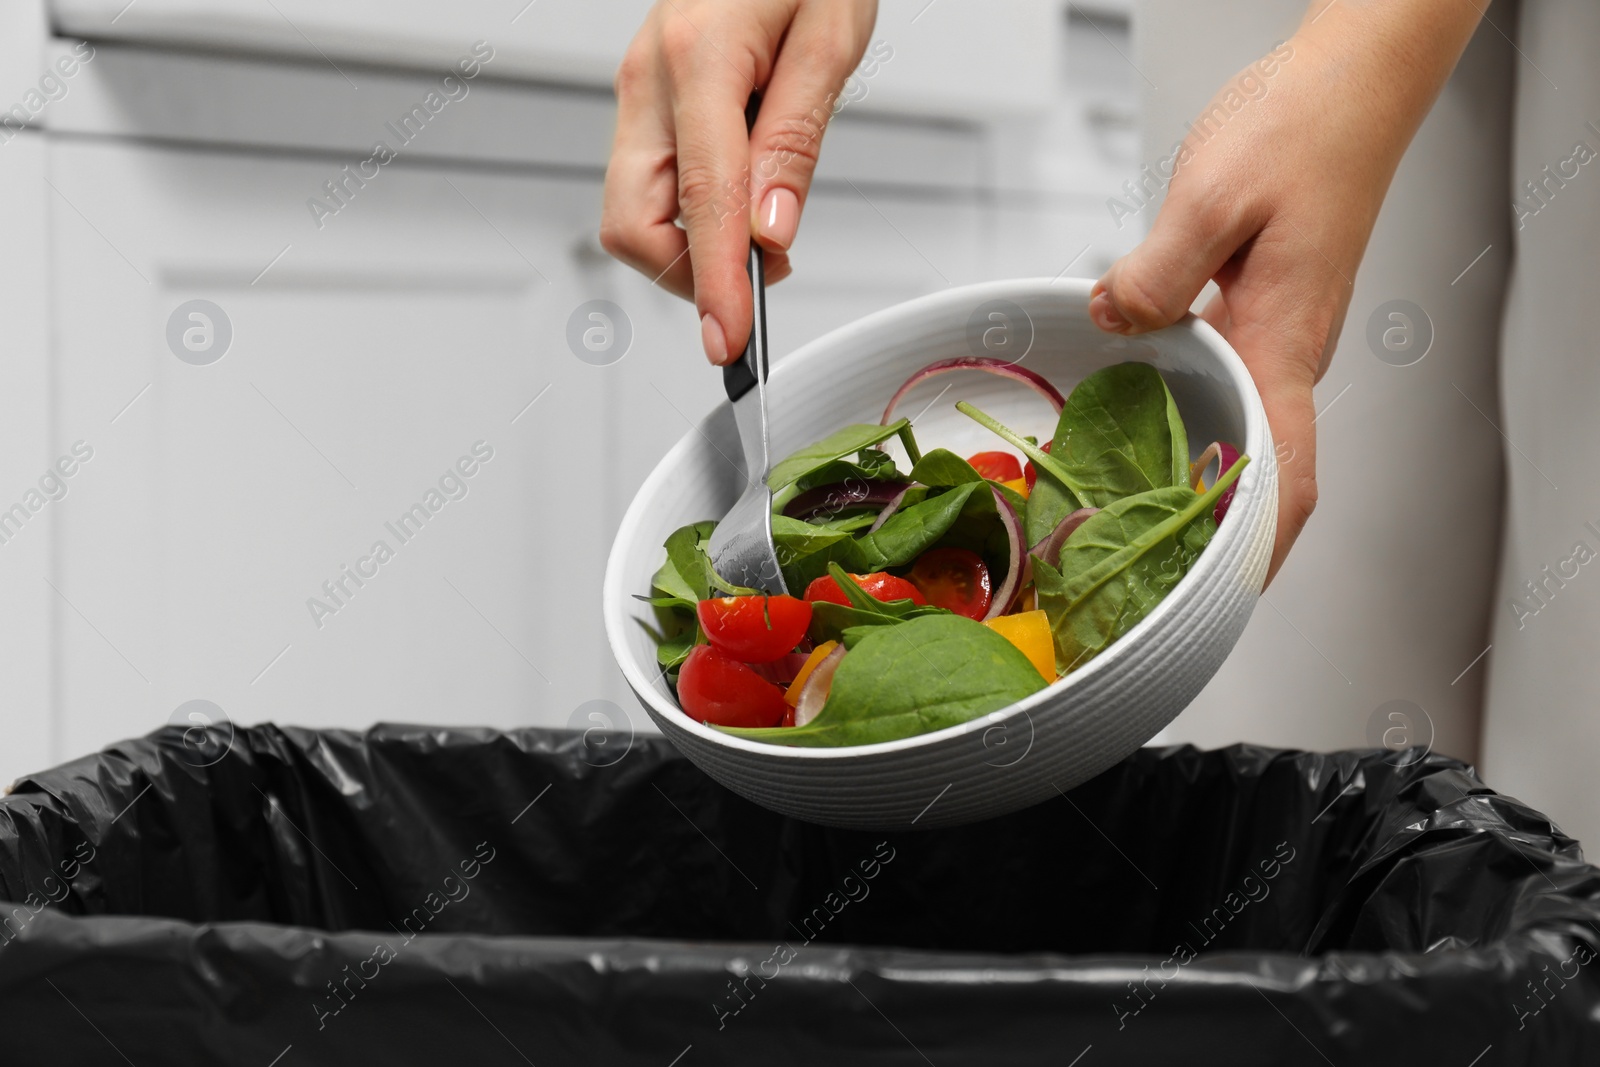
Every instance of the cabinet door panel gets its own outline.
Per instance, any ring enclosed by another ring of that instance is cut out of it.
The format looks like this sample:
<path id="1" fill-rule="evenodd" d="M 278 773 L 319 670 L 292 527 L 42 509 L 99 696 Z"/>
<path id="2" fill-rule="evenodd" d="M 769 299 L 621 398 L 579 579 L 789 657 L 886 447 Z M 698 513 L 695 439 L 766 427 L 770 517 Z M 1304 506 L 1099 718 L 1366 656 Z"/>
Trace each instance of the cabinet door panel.
<path id="1" fill-rule="evenodd" d="M 570 250 L 599 205 L 594 184 L 402 169 L 386 172 L 320 232 L 309 223 L 301 202 L 325 177 L 326 164 L 78 143 L 53 148 L 58 425 L 96 450 L 58 511 L 60 587 L 71 603 L 59 628 L 63 748 L 72 753 L 161 724 L 182 701 L 205 697 L 236 718 L 355 726 L 382 719 L 512 723 L 557 720 L 599 690 L 607 666 L 597 596 L 608 537 L 589 450 L 604 431 L 603 379 L 566 348 L 566 319 L 580 301 Z M 169 342 L 169 318 L 194 298 L 215 303 L 232 331 L 225 355 L 206 365 L 178 358 Z M 446 475 L 481 440 L 494 455 L 465 478 Z M 416 504 L 437 510 L 396 531 L 398 520 Z M 384 541 L 393 558 L 362 563 Z M 369 572 L 359 586 L 344 567 Z"/>
<path id="2" fill-rule="evenodd" d="M 303 207 L 331 167 L 314 160 L 71 142 L 52 146 L 57 419 L 63 435 L 95 449 L 59 513 L 61 754 L 159 726 L 186 700 L 211 699 L 233 718 L 361 727 L 376 720 L 564 724 L 588 701 L 606 698 L 645 728 L 610 661 L 598 595 L 605 557 L 625 506 L 660 456 L 721 398 L 720 377 L 703 362 L 693 308 L 596 253 L 597 183 L 402 165 L 386 169 L 318 230 Z M 772 291 L 772 338 L 779 354 L 884 305 L 979 276 L 979 212 L 974 203 L 825 190 L 811 201 L 805 269 Z M 568 330 L 599 299 L 630 339 L 622 358 L 575 354 Z M 228 329 L 226 354 L 187 352 L 184 336 L 203 349 L 206 321 L 187 318 L 191 300 L 211 301 L 212 344 Z M 434 489 L 435 514 L 399 524 Z M 447 476 L 464 455 L 472 477 Z M 469 462 L 476 441 L 494 458 Z"/>

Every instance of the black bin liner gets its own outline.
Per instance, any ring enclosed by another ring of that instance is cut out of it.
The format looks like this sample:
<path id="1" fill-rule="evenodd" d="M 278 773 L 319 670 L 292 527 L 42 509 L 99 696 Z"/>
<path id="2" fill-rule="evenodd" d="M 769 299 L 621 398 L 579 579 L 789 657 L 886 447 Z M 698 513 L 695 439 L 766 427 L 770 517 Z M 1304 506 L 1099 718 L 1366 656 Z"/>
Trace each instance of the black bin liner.
<path id="1" fill-rule="evenodd" d="M 550 732 L 380 726 L 366 733 L 255 726 L 205 744 L 173 727 L 20 781 L 1 806 L 0 1059 L 6 1065 L 589 1064 L 691 1067 L 695 1064 L 993 1065 L 1426 1063 L 1463 1067 L 1600 1063 L 1600 875 L 1546 817 L 1485 787 L 1465 764 L 1434 755 L 1363 752 L 1315 754 L 1250 747 L 1148 749 L 1067 795 L 1006 818 L 962 828 L 883 834 L 826 829 L 772 814 L 717 786 L 660 740 Z"/>

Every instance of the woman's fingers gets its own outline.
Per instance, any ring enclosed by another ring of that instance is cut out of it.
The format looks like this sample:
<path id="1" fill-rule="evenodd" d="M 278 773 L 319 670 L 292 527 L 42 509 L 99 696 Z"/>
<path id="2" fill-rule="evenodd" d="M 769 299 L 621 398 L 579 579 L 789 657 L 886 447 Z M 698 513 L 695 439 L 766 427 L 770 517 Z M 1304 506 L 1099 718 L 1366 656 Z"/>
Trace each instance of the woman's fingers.
<path id="1" fill-rule="evenodd" d="M 629 49 L 617 76 L 618 118 L 612 161 L 607 174 L 600 242 L 606 250 L 669 290 L 697 302 L 707 357 L 720 365 L 738 357 L 748 341 L 752 307 L 746 265 L 753 235 L 766 248 L 766 281 L 776 283 L 792 271 L 788 256 L 813 174 L 822 135 L 846 79 L 863 52 L 875 18 L 876 0 L 666 0 L 655 8 Z M 767 88 L 756 128 L 747 131 L 744 114 L 749 97 L 759 85 Z"/>
<path id="2" fill-rule="evenodd" d="M 1104 330 L 1127 334 L 1163 328 L 1183 317 L 1208 280 L 1259 230 L 1266 219 L 1250 208 L 1237 206 L 1209 190 L 1201 190 L 1199 182 L 1184 182 L 1180 173 L 1145 240 L 1131 252 L 1116 262 L 1095 286 L 1090 305 L 1091 318 Z"/>
<path id="3" fill-rule="evenodd" d="M 663 13 L 662 52 L 676 135 L 678 216 L 687 236 L 695 303 L 701 319 L 704 350 L 714 364 L 725 364 L 741 355 L 749 335 L 752 311 L 746 265 L 750 239 L 747 176 L 749 153 L 744 111 L 759 74 L 752 45 L 714 24 L 703 28 L 674 8 Z"/>
<path id="4" fill-rule="evenodd" d="M 692 301 L 694 288 L 686 234 L 671 220 L 676 211 L 676 177 L 669 168 L 665 174 L 646 160 L 629 159 L 617 151 L 608 166 L 600 234 L 601 245 L 608 253 L 674 294 Z"/>
<path id="5" fill-rule="evenodd" d="M 693 288 L 686 234 L 675 223 L 678 213 L 678 189 L 675 146 L 670 107 L 662 82 L 659 56 L 653 45 L 654 23 L 652 19 L 630 48 L 616 76 L 617 123 L 611 157 L 607 168 L 599 237 L 607 252 L 675 294 L 692 300 Z"/>
<path id="6" fill-rule="evenodd" d="M 1145 242 L 1113 266 L 1097 287 L 1089 311 L 1099 326 L 1121 333 L 1136 333 L 1169 325 L 1184 314 L 1208 281 L 1215 278 L 1222 291 L 1206 305 L 1202 317 L 1226 337 L 1250 369 L 1273 433 L 1279 471 L 1279 515 L 1268 581 L 1276 574 L 1312 514 L 1317 500 L 1315 416 L 1312 389 L 1347 295 L 1341 276 L 1320 258 L 1308 267 L 1298 229 L 1246 209 L 1224 215 L 1174 191 Z"/>
<path id="7" fill-rule="evenodd" d="M 874 21 L 876 4 L 849 0 L 821 0 L 800 6 L 788 29 L 763 96 L 760 111 L 750 138 L 750 186 L 754 233 L 768 251 L 786 251 L 792 245 L 814 173 L 823 135 L 833 116 L 846 81 L 861 58 Z"/>

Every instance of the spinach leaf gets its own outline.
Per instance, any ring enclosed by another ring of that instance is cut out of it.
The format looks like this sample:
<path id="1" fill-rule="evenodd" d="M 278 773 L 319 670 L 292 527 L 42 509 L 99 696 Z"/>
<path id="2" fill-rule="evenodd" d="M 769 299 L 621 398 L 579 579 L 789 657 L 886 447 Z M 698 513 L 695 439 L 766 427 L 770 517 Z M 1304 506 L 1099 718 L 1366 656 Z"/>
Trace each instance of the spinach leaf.
<path id="1" fill-rule="evenodd" d="M 824 601 L 813 603 L 812 619 L 808 631 L 808 636 L 815 646 L 829 640 L 842 641 L 846 631 L 899 623 L 904 620 L 897 616 Z"/>
<path id="2" fill-rule="evenodd" d="M 1046 475 L 1039 475 L 1022 509 L 1024 537 L 1029 546 L 1036 545 L 1048 537 L 1061 521 L 1081 506 L 1075 494 L 1059 481 Z"/>
<path id="3" fill-rule="evenodd" d="M 836 523 L 853 520 L 860 517 L 853 517 L 849 520 L 833 520 L 828 523 L 816 524 L 782 515 L 774 515 L 771 520 L 774 540 L 781 561 L 787 552 L 797 557 L 810 554 L 850 537 L 850 531 L 839 528 Z"/>
<path id="4" fill-rule="evenodd" d="M 713 591 L 726 595 L 757 595 L 759 590 L 733 585 L 716 573 L 706 552 L 716 522 L 702 521 L 679 528 L 670 535 L 665 543 L 667 560 L 652 579 L 652 586 L 671 597 L 697 601 L 710 598 Z"/>
<path id="5" fill-rule="evenodd" d="M 1046 611 L 1052 628 L 1058 670 L 1064 674 L 1086 662 L 1142 620 L 1185 574 L 1211 538 L 1216 526 L 1210 517 L 1216 502 L 1249 461 L 1243 456 L 1203 496 L 1183 485 L 1158 488 L 1113 502 L 1083 523 L 1062 546 L 1059 568 L 1035 559 L 1034 576 L 1039 607 Z"/>
<path id="6" fill-rule="evenodd" d="M 950 614 L 949 610 L 930 605 L 919 605 L 909 598 L 886 601 L 877 599 L 863 589 L 836 563 L 830 562 L 826 569 L 850 604 L 844 605 L 823 601 L 814 602 L 809 636 L 815 644 L 828 640 L 843 640 L 852 648 L 854 643 L 848 637 L 848 630 L 897 623 L 913 618 L 934 614 Z"/>
<path id="7" fill-rule="evenodd" d="M 898 510 L 876 532 L 862 536 L 855 543 L 857 567 L 840 560 L 848 571 L 864 573 L 911 565 L 923 552 L 937 546 L 963 547 L 978 553 L 991 568 L 999 568 L 1002 574 L 1009 561 L 1009 543 L 988 483 L 980 479 L 944 490 L 914 506 Z"/>
<path id="8" fill-rule="evenodd" d="M 912 481 L 931 487 L 949 487 L 982 480 L 983 476 L 963 458 L 943 448 L 937 448 L 925 454 L 912 469 L 909 476 Z"/>
<path id="9" fill-rule="evenodd" d="M 859 451 L 854 459 L 841 459 L 824 465 L 795 480 L 795 487 L 802 491 L 817 487 L 852 480 L 899 480 L 901 476 L 893 458 L 877 448 L 868 448 Z"/>
<path id="10" fill-rule="evenodd" d="M 847 651 L 854 649 L 863 639 L 873 633 L 877 627 L 905 621 L 886 617 L 878 617 L 878 621 L 850 626 L 842 629 L 838 639 Z"/>
<path id="11" fill-rule="evenodd" d="M 854 550 L 853 530 L 839 527 L 840 520 L 825 524 L 814 524 L 780 515 L 773 515 L 772 526 L 775 549 L 786 584 L 794 595 L 801 596 L 810 581 L 826 572 L 828 562 L 836 558 L 849 558 Z M 866 518 L 869 526 L 873 516 L 851 517 Z"/>
<path id="12" fill-rule="evenodd" d="M 864 630 L 879 626 L 898 624 L 912 619 L 935 615 L 952 614 L 948 610 L 931 605 L 917 605 L 909 599 L 884 602 L 887 611 L 870 610 L 828 602 L 818 602 L 813 605 L 812 621 L 808 634 L 815 645 L 828 640 L 839 640 L 853 648 L 851 632 Z"/>
<path id="13" fill-rule="evenodd" d="M 918 605 L 909 598 L 886 601 L 878 600 L 859 586 L 838 563 L 830 561 L 826 566 L 828 575 L 832 577 L 849 603 L 843 605 L 826 601 L 818 601 L 813 604 L 812 620 L 808 633 L 813 642 L 819 644 L 827 640 L 842 640 L 844 631 L 850 628 L 896 623 L 908 618 L 946 610 L 926 605 Z"/>
<path id="14" fill-rule="evenodd" d="M 708 543 L 716 524 L 711 521 L 702 521 L 682 527 L 672 533 L 665 542 L 667 558 L 652 580 L 653 587 L 666 595 L 687 600 L 692 604 L 709 597 L 710 585 L 705 575 L 707 567 L 701 562 L 705 555 L 701 546 Z"/>
<path id="15" fill-rule="evenodd" d="M 908 476 L 912 481 L 934 489 L 949 488 L 976 482 L 983 483 L 986 479 L 965 459 L 954 453 L 944 449 L 935 449 L 924 456 L 916 465 Z M 1026 507 L 1026 497 L 1000 482 L 987 479 L 987 483 L 1001 492 L 1019 513 Z"/>
<path id="16" fill-rule="evenodd" d="M 836 563 L 829 563 L 828 573 L 850 605 L 858 610 L 896 616 L 903 614 L 903 609 L 893 609 L 891 605 L 903 604 L 910 605 L 914 603 L 909 598 L 893 601 L 883 601 L 873 596 L 851 579 L 848 574 Z"/>
<path id="17" fill-rule="evenodd" d="M 880 449 L 875 447 L 859 450 L 855 462 L 861 469 L 873 471 L 875 477 L 895 479 L 900 477 L 897 467 L 892 457 Z"/>
<path id="18" fill-rule="evenodd" d="M 1157 369 L 1145 363 L 1128 362 L 1101 369 L 1083 380 L 1072 390 L 1059 419 L 1050 454 L 1071 476 L 1073 490 L 1085 506 L 1104 508 L 1116 500 L 1154 489 L 1187 484 L 1189 451 L 1185 430 L 1174 399 Z"/>
<path id="19" fill-rule="evenodd" d="M 659 630 L 641 622 L 657 643 L 657 660 L 670 680 L 675 681 L 676 672 L 694 645 L 702 640 L 696 610 L 704 580 L 703 565 L 699 563 L 698 548 L 704 538 L 708 538 L 715 524 L 704 522 L 682 528 L 669 537 L 668 559 L 652 578 L 653 590 L 664 595 L 635 598 L 652 605 Z M 695 580 L 686 579 L 679 569 L 680 562 Z"/>
<path id="20" fill-rule="evenodd" d="M 687 658 L 690 651 L 699 641 L 698 627 L 686 627 L 682 632 L 663 638 L 657 649 L 657 660 L 659 665 L 667 671 L 675 671 Z"/>
<path id="21" fill-rule="evenodd" d="M 869 511 L 811 524 L 827 531 L 851 533 L 869 527 L 876 521 L 877 511 Z"/>
<path id="22" fill-rule="evenodd" d="M 842 537 L 873 524 L 875 516 L 851 516 L 819 525 L 774 515 L 774 539 L 785 580 L 791 590 L 802 590 L 834 561 L 849 572 L 862 574 L 909 565 L 926 550 L 944 543 L 977 551 L 992 566 L 1003 568 L 1009 563 L 1005 533 L 987 481 L 960 456 L 938 448 L 921 457 L 910 476 L 921 484 L 910 487 L 895 513 L 877 531 Z M 1022 496 L 1001 486 L 998 490 L 1019 510 L 1026 506 Z"/>
<path id="23" fill-rule="evenodd" d="M 647 597 L 635 595 L 635 599 L 659 609 L 679 609 L 693 612 L 697 606 L 696 602 L 678 596 L 667 596 Z"/>
<path id="24" fill-rule="evenodd" d="M 812 534 L 788 533 L 799 520 L 774 521 L 774 530 L 785 581 L 791 590 L 803 590 L 811 581 L 827 572 L 829 562 L 837 562 L 846 572 L 863 574 L 910 565 L 921 553 L 937 545 L 948 544 L 977 551 L 992 566 L 1004 567 L 1008 561 L 1006 536 L 987 483 L 981 480 L 929 493 L 924 500 L 898 509 L 878 530 L 853 537 L 841 531 L 811 526 Z"/>
<path id="25" fill-rule="evenodd" d="M 776 493 L 788 487 L 807 475 L 898 435 L 909 427 L 909 420 L 903 418 L 886 426 L 871 424 L 854 424 L 843 428 L 820 441 L 800 449 L 773 466 L 768 475 L 768 487 Z"/>
<path id="26" fill-rule="evenodd" d="M 1131 362 L 1108 367 L 1084 379 L 1071 393 L 1057 423 L 1049 454 L 966 402 L 957 403 L 957 408 L 1022 451 L 1040 474 L 1023 510 L 1026 542 L 1037 545 L 1064 517 L 1081 507 L 1103 507 L 1117 499 L 1161 487 L 1188 484 L 1188 442 L 1176 403 L 1159 372 L 1147 364 Z"/>
<path id="27" fill-rule="evenodd" d="M 986 480 L 967 460 L 945 449 L 935 449 L 924 456 L 913 469 L 909 476 L 913 481 L 932 488 L 948 488 L 975 482 L 981 483 Z M 989 480 L 988 484 L 1000 492 L 1020 515 L 1026 507 L 1026 498 L 1020 493 L 1001 483 Z M 910 499 L 902 502 L 902 508 L 908 503 Z"/>
<path id="28" fill-rule="evenodd" d="M 895 625 L 869 627 L 870 632 L 852 636 L 856 643 L 840 662 L 826 703 L 813 721 L 802 727 L 752 728 L 720 728 L 729 733 L 758 740 L 814 747 L 861 745 L 904 738 L 966 722 L 1005 707 L 1045 687 L 1045 681 L 1022 652 L 992 629 L 962 616 L 944 614 L 911 619 Z"/>

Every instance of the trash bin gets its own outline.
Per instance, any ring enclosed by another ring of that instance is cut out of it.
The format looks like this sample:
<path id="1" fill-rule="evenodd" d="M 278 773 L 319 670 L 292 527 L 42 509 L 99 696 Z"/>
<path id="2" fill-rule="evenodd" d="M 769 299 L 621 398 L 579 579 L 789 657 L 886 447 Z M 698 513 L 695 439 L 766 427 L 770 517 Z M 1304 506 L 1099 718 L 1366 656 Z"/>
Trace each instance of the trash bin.
<path id="1" fill-rule="evenodd" d="M 382 725 L 364 733 L 260 726 L 220 735 L 169 728 L 17 782 L 0 815 L 0 1061 L 9 1064 L 506 1064 L 680 1067 L 710 1063 L 992 1065 L 1429 1063 L 1461 1067 L 1598 1062 L 1600 874 L 1544 816 L 1485 787 L 1465 764 L 1435 755 L 1356 752 L 1317 754 L 1250 747 L 1147 749 L 1073 792 L 1001 820 L 966 827 L 885 835 L 829 829 L 776 816 L 719 787 L 657 738 Z"/>

